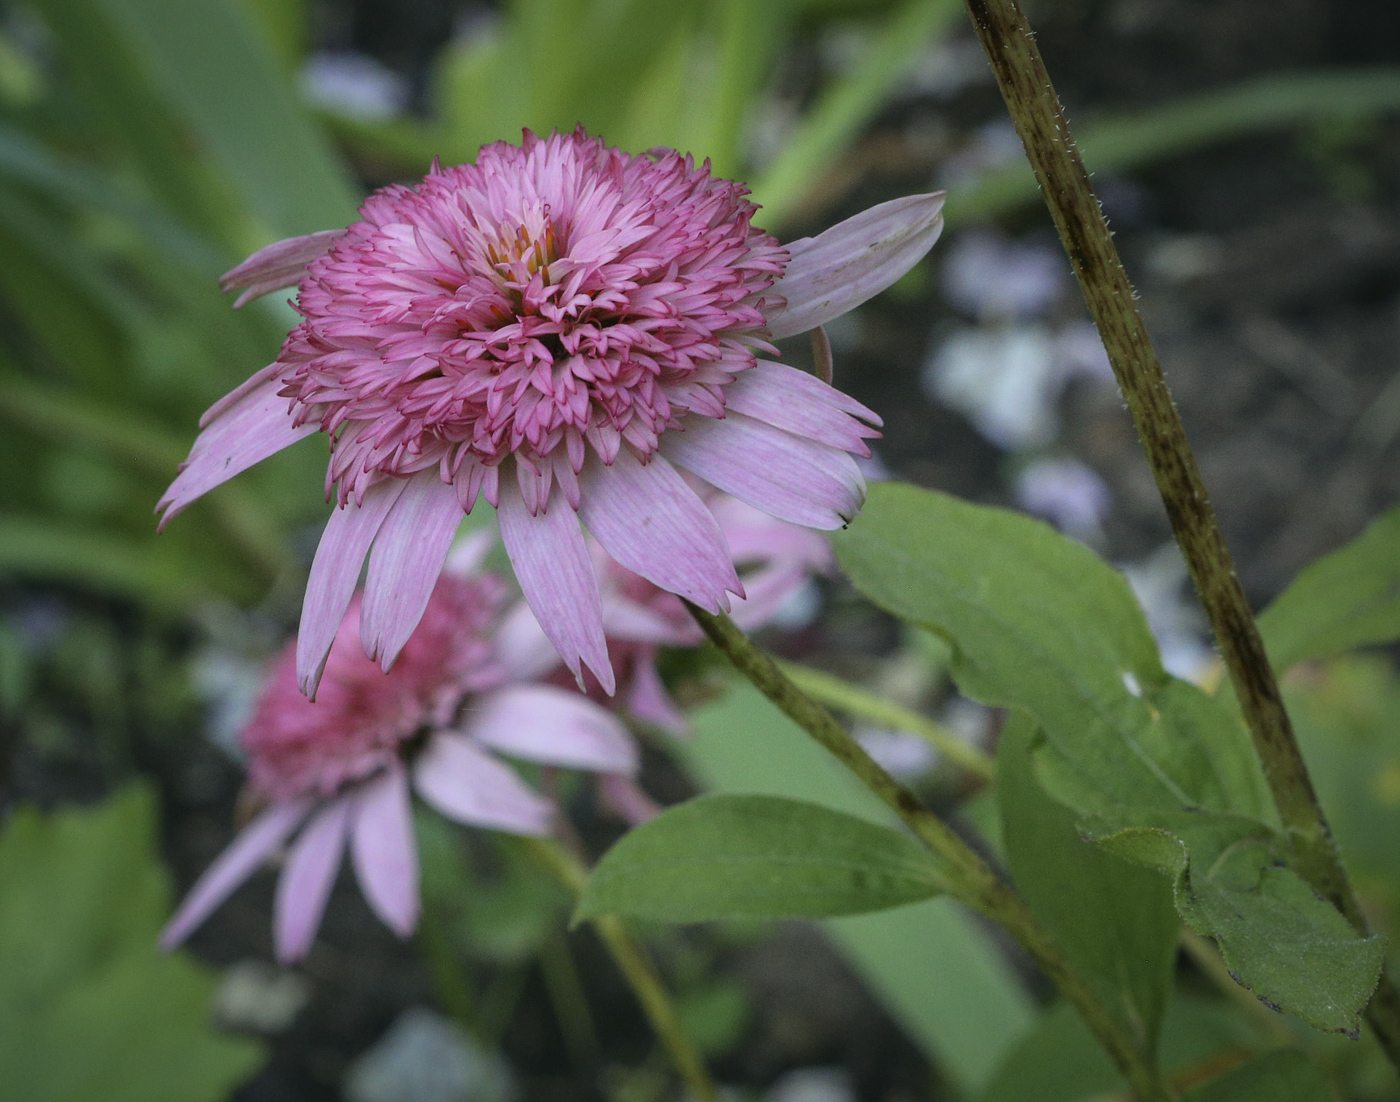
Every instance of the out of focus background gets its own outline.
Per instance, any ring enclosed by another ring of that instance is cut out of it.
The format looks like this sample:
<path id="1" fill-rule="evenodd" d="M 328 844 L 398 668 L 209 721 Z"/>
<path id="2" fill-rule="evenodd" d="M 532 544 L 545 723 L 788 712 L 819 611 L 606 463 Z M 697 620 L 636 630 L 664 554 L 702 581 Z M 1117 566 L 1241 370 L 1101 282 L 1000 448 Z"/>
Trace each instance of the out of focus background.
<path id="1" fill-rule="evenodd" d="M 235 314 L 217 275 L 269 240 L 347 224 L 368 188 L 420 178 L 433 158 L 467 162 L 482 143 L 579 124 L 630 151 L 671 145 L 751 183 L 764 226 L 786 241 L 902 193 L 946 188 L 948 228 L 930 258 L 882 296 L 830 326 L 838 383 L 886 418 L 878 458 L 890 476 L 1042 515 L 1128 572 L 1174 673 L 1209 678 L 1213 659 L 1151 478 L 988 69 L 957 0 L 0 0 L 0 1082 L 6 1098 L 63 1102 L 563 1102 L 660 1102 L 679 1093 L 631 997 L 588 932 L 566 932 L 567 901 L 489 840 L 423 823 L 425 919 L 413 942 L 396 941 L 343 878 L 310 958 L 291 970 L 270 963 L 271 875 L 253 879 L 175 957 L 157 958 L 152 943 L 174 899 L 233 835 L 241 777 L 236 740 L 268 660 L 295 625 L 307 565 L 323 522 L 324 441 L 311 439 L 211 494 L 157 537 L 152 508 L 193 440 L 200 411 L 273 357 L 294 316 L 278 294 Z M 1400 497 L 1400 4 L 1379 0 L 1040 0 L 1029 6 L 1256 607 Z M 1062 1102 L 1113 1095 L 1113 1081 L 1028 964 L 968 915 L 938 901 L 859 920 L 647 930 L 648 941 L 717 1077 L 736 1097 L 784 1102 Z M 1400 699 L 1390 654 L 1310 667 L 1289 688 L 1318 780 L 1368 904 L 1383 927 L 1400 913 Z M 644 784 L 663 801 L 772 775 L 792 794 L 849 804 L 844 783 L 705 659 L 678 656 L 669 669 L 677 693 L 699 706 L 691 742 L 648 752 Z M 948 689 L 941 655 L 830 579 L 794 600 L 765 643 L 935 718 L 985 746 L 996 719 Z M 1185 958 L 1165 1044 L 1183 1079 L 1292 1028 L 1219 990 Z M 871 751 L 995 851 L 989 800 L 908 733 L 861 727 Z M 1349 1100 L 1400 1099 L 1370 1045 L 1299 1033 Z M 619 832 L 581 790 L 568 806 L 595 854 Z"/>

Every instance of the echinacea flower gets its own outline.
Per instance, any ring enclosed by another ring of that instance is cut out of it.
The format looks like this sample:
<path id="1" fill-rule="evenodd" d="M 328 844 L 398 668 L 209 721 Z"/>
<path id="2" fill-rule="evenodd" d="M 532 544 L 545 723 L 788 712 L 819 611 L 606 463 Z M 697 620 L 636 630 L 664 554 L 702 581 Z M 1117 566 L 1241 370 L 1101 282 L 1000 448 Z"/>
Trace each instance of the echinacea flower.
<path id="1" fill-rule="evenodd" d="M 304 957 L 315 934 L 347 845 L 357 879 L 372 909 L 394 932 L 406 937 L 415 928 L 419 912 L 418 865 L 412 822 L 411 788 L 432 808 L 461 823 L 524 835 L 544 835 L 550 830 L 554 808 L 492 752 L 547 764 L 626 775 L 637 770 L 637 751 L 631 737 L 610 713 L 575 692 L 546 685 L 511 683 L 490 635 L 505 589 L 499 579 L 445 573 L 436 583 L 419 626 L 407 641 L 397 664 L 386 674 L 352 642 L 364 612 L 356 598 L 340 629 L 346 637 L 329 658 L 318 701 L 310 702 L 298 689 L 293 644 L 274 665 L 253 717 L 240 736 L 248 756 L 249 794 L 264 807 L 202 875 L 166 928 L 160 941 L 167 950 L 179 943 L 268 858 L 292 840 L 278 881 L 274 907 L 274 940 L 280 961 Z"/>
<path id="2" fill-rule="evenodd" d="M 911 196 L 872 208 L 817 236 L 783 246 L 755 226 L 746 190 L 671 150 L 628 155 L 578 131 L 483 147 L 473 165 L 433 169 L 417 187 L 390 186 L 372 194 L 349 229 L 276 243 L 227 274 L 224 286 L 247 288 L 240 300 L 297 283 L 299 322 L 274 362 L 207 411 L 190 457 L 160 503 L 164 522 L 211 488 L 297 440 L 321 430 L 331 438 L 326 491 L 338 500 L 313 562 L 303 613 L 297 680 L 311 695 L 367 555 L 369 565 L 360 625 L 364 651 L 388 668 L 418 622 L 461 517 L 484 495 L 498 510 L 502 539 L 527 601 L 574 676 L 586 665 L 613 692 L 598 584 L 584 538 L 584 526 L 621 565 L 714 613 L 743 591 L 718 524 L 680 474 L 681 469 L 775 517 L 821 530 L 840 527 L 861 508 L 865 485 L 855 461 L 881 421 L 872 411 L 812 376 L 776 362 L 772 340 L 811 330 L 874 295 L 909 270 L 930 248 L 941 228 L 941 195 Z"/>

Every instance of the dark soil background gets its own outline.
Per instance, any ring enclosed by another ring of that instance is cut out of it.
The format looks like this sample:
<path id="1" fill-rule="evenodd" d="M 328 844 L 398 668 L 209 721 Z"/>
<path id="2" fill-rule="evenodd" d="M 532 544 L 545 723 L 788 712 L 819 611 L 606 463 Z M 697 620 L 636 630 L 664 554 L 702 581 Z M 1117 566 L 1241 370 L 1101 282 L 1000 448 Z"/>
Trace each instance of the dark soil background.
<path id="1" fill-rule="evenodd" d="M 1350 538 L 1400 492 L 1400 117 L 1346 127 L 1261 134 L 1165 160 L 1130 175 L 1097 180 L 1250 597 L 1261 606 L 1309 560 Z M 1276 71 L 1400 63 L 1400 4 L 1383 0 L 1064 0 L 1035 6 L 1041 46 L 1071 117 L 1164 103 L 1173 97 Z M 860 1099 L 889 1102 L 938 1096 L 937 1085 L 919 1054 L 815 932 L 795 923 L 746 942 L 691 931 L 661 946 L 664 968 L 699 953 L 746 990 L 751 1013 L 739 1039 L 713 1063 L 720 1081 L 756 1092 L 798 1067 L 844 1067 Z M 271 1062 L 235 1095 L 239 1102 L 321 1102 L 339 1098 L 344 1071 L 411 1005 L 435 1005 L 435 991 L 414 944 L 401 944 L 371 916 L 351 883 L 343 877 L 303 974 L 310 1000 L 288 1028 L 270 1034 Z M 959 315 L 940 293 L 942 261 L 956 233 L 936 248 L 931 279 L 907 294 L 886 296 L 862 311 L 860 342 L 838 360 L 838 381 L 887 419 L 880 455 L 893 474 L 976 500 L 1009 504 L 1016 459 L 983 438 L 963 416 L 926 398 L 919 379 L 934 342 Z M 166 812 L 167 851 L 182 891 L 230 838 L 241 775 L 208 741 L 144 730 L 115 762 L 105 753 L 80 754 L 57 770 L 23 747 L 11 746 L 8 776 L 20 797 L 90 799 L 130 766 L 157 778 Z M 600 1055 L 587 1067 L 570 1058 L 540 975 L 531 971 L 502 1031 L 502 1047 L 529 1102 L 610 1096 L 644 1098 L 635 1076 L 618 1092 L 622 1070 L 652 1061 L 652 1042 L 631 998 L 589 933 L 570 936 L 598 1033 Z M 888 107 L 842 169 L 849 186 L 813 217 L 813 230 L 882 199 L 927 187 L 940 165 L 912 136 L 936 129 L 951 152 L 1003 112 L 993 84 L 975 79 L 954 96 L 910 94 Z M 1112 489 L 1102 548 L 1113 562 L 1138 562 L 1171 539 L 1167 522 L 1121 401 L 1110 388 L 1076 383 L 1063 395 L 1057 452 L 1086 462 Z M 410 79 L 420 100 L 428 64 L 468 5 L 447 0 L 321 0 L 316 23 L 322 45 L 368 52 Z M 218 967 L 270 956 L 271 875 L 240 891 L 191 941 L 194 952 Z M 894 641 L 878 617 L 842 602 L 793 646 L 805 657 L 840 662 Z M 1033 206 L 1002 224 L 1012 240 L 1054 245 L 1045 210 Z M 684 782 L 656 761 L 646 783 L 668 798 L 685 795 Z M 590 841 L 605 844 L 612 827 L 583 822 Z M 1065 318 L 1083 314 L 1070 290 L 1057 308 Z M 120 623 L 126 612 L 101 606 L 90 612 Z M 1172 265 L 1183 246 L 1202 263 Z M 187 640 L 161 639 L 158 646 L 177 653 Z"/>

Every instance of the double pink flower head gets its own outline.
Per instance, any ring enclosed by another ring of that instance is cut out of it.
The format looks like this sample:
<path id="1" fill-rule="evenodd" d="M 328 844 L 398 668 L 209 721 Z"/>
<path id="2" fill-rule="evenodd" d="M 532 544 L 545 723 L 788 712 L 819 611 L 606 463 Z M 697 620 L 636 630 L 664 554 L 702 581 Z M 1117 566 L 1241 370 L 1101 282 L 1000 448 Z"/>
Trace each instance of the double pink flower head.
<path id="1" fill-rule="evenodd" d="M 861 508 L 865 484 L 856 462 L 881 421 L 873 412 L 813 376 L 776 362 L 772 341 L 812 329 L 864 301 L 903 275 L 929 250 L 941 228 L 941 195 L 912 196 L 874 207 L 820 235 L 783 246 L 754 226 L 745 190 L 670 150 L 630 157 L 579 131 L 483 147 L 474 165 L 434 169 L 417 188 L 388 187 L 370 196 L 353 226 L 270 245 L 228 274 L 225 286 L 247 288 L 240 300 L 297 284 L 300 321 L 276 361 L 208 410 L 188 461 L 162 500 L 163 523 L 209 489 L 301 438 L 324 430 L 332 447 L 326 487 L 338 500 L 312 564 L 296 655 L 297 685 L 313 698 L 367 557 L 369 563 L 358 630 L 365 653 L 388 671 L 422 617 L 462 517 L 484 496 L 497 510 L 501 537 L 525 598 L 568 669 L 579 678 L 585 665 L 608 693 L 614 692 L 599 583 L 584 529 L 626 570 L 713 613 L 745 594 L 726 537 L 683 471 L 773 517 L 817 530 L 840 527 Z"/>
<path id="2" fill-rule="evenodd" d="M 257 867 L 290 841 L 274 904 L 278 957 L 295 960 L 309 947 L 346 848 L 371 908 L 400 935 L 413 930 L 419 909 L 410 791 L 460 822 L 530 835 L 548 832 L 554 809 L 493 754 L 605 773 L 639 818 L 646 800 L 626 779 L 636 768 L 636 749 L 624 728 L 598 702 L 536 681 L 560 659 L 582 686 L 585 666 L 607 696 L 616 692 L 615 658 L 631 710 L 673 728 L 683 722 L 655 675 L 655 648 L 700 641 L 677 596 L 755 628 L 813 571 L 829 565 L 829 550 L 813 530 L 839 528 L 861 508 L 865 484 L 856 462 L 880 423 L 876 414 L 813 376 L 775 362 L 772 341 L 813 329 L 894 283 L 928 251 L 941 230 L 941 195 L 913 196 L 874 207 L 820 235 L 783 246 L 755 227 L 745 189 L 668 150 L 631 157 L 579 132 L 484 147 L 474 165 L 434 169 L 417 188 L 387 187 L 368 198 L 355 225 L 269 245 L 226 275 L 224 286 L 245 288 L 237 303 L 294 284 L 301 316 L 275 361 L 207 411 L 190 457 L 160 503 L 164 523 L 208 490 L 299 439 L 324 430 L 331 446 L 326 489 L 337 501 L 313 561 L 298 638 L 277 663 L 244 738 L 252 793 L 264 808 L 204 874 L 171 921 L 162 942 L 179 943 Z M 448 554 L 461 520 L 483 497 L 496 508 L 501 538 L 536 624 L 521 612 L 498 621 L 503 585 Z M 367 558 L 364 595 L 354 595 Z"/>

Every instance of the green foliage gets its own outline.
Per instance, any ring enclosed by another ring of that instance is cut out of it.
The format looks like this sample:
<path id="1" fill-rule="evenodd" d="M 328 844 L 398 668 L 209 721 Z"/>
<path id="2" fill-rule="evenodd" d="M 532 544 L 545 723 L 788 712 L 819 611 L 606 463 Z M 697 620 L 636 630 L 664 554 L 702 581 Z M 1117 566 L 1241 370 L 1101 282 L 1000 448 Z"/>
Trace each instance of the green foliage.
<path id="1" fill-rule="evenodd" d="M 16 808 L 0 840 L 0 1076 L 7 1096 L 41 1102 L 215 1102 L 254 1070 L 261 1058 L 259 1045 L 212 1034 L 206 1024 L 213 979 L 182 955 L 161 956 L 155 942 L 168 913 L 169 889 L 154 850 L 154 810 L 149 794 L 134 788 L 97 807 L 46 816 L 29 807 Z"/>
<path id="2" fill-rule="evenodd" d="M 691 922 L 730 918 L 818 917 L 870 912 L 929 898 L 940 890 L 942 871 L 932 856 L 908 836 L 814 804 L 772 797 L 710 795 L 677 805 L 623 836 L 597 863 L 578 902 L 575 921 L 610 913 L 669 922 Z"/>
<path id="3" fill-rule="evenodd" d="M 1032 1022 L 1033 1010 L 1028 994 L 983 925 L 945 896 L 877 913 L 824 920 L 823 924 L 835 943 L 910 1036 L 951 1081 L 970 1091 L 981 1086 Z M 749 684 L 735 682 L 723 696 L 692 714 L 695 732 L 676 747 L 705 786 L 714 791 L 763 794 L 810 801 L 887 826 L 899 824 L 891 812 Z"/>
<path id="4" fill-rule="evenodd" d="M 1145 1053 L 1154 1053 L 1171 983 L 1179 925 L 1169 885 L 1156 873 L 1121 859 L 1083 839 L 1075 825 L 1075 815 L 1045 793 L 1034 771 L 1032 757 L 1039 727 L 1025 712 L 1012 711 L 998 745 L 998 789 L 1007 859 L 1018 892 L 1097 991 L 1098 997 L 1116 1016 Z"/>
<path id="5" fill-rule="evenodd" d="M 963 692 L 990 705 L 1026 708 L 1043 726 L 1046 740 L 1034 760 L 1044 788 L 1074 812 L 1082 829 L 1119 855 L 1160 870 L 1172 878 L 1178 912 L 1193 929 L 1215 938 L 1243 985 L 1321 1030 L 1354 1031 L 1378 973 L 1384 946 L 1378 938 L 1363 939 L 1286 864 L 1291 850 L 1275 823 L 1248 736 L 1226 708 L 1163 671 L 1144 618 L 1124 579 L 1090 552 L 1035 520 L 906 486 L 873 486 L 865 515 L 835 541 L 842 564 L 860 590 L 893 613 L 943 635 L 953 647 L 952 674 Z"/>
<path id="6" fill-rule="evenodd" d="M 1330 657 L 1358 647 L 1390 642 L 1400 636 L 1400 507 L 1377 518 L 1360 537 L 1305 567 L 1288 587 L 1261 615 L 1258 623 L 1274 667 L 1282 670 L 1309 658 Z"/>
<path id="7" fill-rule="evenodd" d="M 1333 1095 L 1321 1071 L 1300 1050 L 1284 1049 L 1268 1053 L 1205 1084 L 1186 1093 L 1182 1102 L 1332 1102 Z"/>

